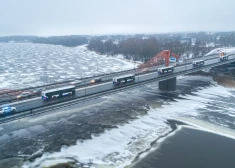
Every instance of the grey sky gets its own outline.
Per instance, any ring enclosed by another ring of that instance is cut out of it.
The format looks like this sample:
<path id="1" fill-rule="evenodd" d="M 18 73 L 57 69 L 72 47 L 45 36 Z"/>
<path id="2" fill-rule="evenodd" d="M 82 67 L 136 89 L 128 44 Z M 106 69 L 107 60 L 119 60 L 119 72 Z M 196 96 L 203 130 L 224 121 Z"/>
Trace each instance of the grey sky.
<path id="1" fill-rule="evenodd" d="M 235 26 L 234 18 L 235 18 L 235 0 L 160 0 L 77 0 L 0 0 L 0 36 L 11 35 L 33 35 L 48 36 L 53 35 L 90 34 L 94 35 L 103 34 L 124 34 L 147 33 L 177 32 L 188 31 L 227 31 L 234 30 Z"/>

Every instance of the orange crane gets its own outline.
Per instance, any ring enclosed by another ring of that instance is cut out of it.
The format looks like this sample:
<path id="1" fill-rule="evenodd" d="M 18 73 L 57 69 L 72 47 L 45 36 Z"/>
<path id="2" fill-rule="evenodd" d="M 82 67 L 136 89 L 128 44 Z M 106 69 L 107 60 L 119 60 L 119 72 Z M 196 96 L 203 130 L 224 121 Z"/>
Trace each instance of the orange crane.
<path id="1" fill-rule="evenodd" d="M 170 50 L 164 50 L 158 54 L 147 62 L 143 64 L 142 63 L 139 67 L 140 69 L 147 68 L 153 66 L 159 65 L 163 63 L 165 60 L 165 66 L 168 67 L 169 65 L 169 61 L 171 56 L 175 58 L 176 58 L 177 62 L 180 57 L 179 55 L 173 53 L 172 54 Z"/>

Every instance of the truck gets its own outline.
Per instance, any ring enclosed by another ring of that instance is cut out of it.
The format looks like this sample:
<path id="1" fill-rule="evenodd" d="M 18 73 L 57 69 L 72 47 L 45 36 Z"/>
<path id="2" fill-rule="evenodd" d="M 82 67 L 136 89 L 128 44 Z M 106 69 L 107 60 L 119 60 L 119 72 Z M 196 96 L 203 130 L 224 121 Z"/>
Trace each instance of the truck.
<path id="1" fill-rule="evenodd" d="M 7 106 L 9 107 L 2 107 L 2 109 L 0 111 L 0 115 L 2 116 L 8 114 L 17 112 L 16 111 L 16 107 L 11 107 Z"/>
<path id="2" fill-rule="evenodd" d="M 177 62 L 176 58 L 172 57 L 170 57 L 169 60 L 170 63 L 176 63 Z"/>

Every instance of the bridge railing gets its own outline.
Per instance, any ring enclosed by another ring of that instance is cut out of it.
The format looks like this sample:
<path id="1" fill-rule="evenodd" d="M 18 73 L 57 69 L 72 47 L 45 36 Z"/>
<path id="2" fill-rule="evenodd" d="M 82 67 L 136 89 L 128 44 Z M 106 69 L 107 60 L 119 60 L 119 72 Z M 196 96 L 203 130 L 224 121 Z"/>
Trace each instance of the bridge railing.
<path id="1" fill-rule="evenodd" d="M 18 99 L 14 98 L 10 99 L 7 97 L 10 95 L 16 96 L 14 95 L 19 94 L 24 91 L 33 90 L 31 89 L 45 88 L 47 89 L 53 87 L 53 88 L 61 86 L 66 84 L 66 85 L 70 82 L 74 81 L 75 80 L 80 80 L 82 81 L 98 77 L 113 75 L 120 73 L 132 72 L 134 70 L 135 72 L 135 69 L 132 69 L 128 70 L 116 72 L 109 73 L 96 75 L 94 76 L 82 78 L 77 78 L 73 80 L 71 80 L 50 84 L 38 86 L 25 88 L 23 89 L 13 90 L 0 93 L 0 103 L 16 101 Z M 206 57 L 213 56 L 219 56 L 216 54 L 212 54 L 204 57 L 205 61 L 206 60 L 212 59 Z M 189 62 L 184 64 L 178 65 L 181 66 L 185 66 L 191 63 L 192 62 Z M 154 71 L 154 68 L 151 72 L 157 71 L 157 66 Z M 234 54 L 231 54 L 227 56 L 234 56 Z M 84 86 L 78 86 L 80 87 L 84 87 L 87 85 L 82 85 Z M 7 100 L 4 100 L 5 99 Z"/>

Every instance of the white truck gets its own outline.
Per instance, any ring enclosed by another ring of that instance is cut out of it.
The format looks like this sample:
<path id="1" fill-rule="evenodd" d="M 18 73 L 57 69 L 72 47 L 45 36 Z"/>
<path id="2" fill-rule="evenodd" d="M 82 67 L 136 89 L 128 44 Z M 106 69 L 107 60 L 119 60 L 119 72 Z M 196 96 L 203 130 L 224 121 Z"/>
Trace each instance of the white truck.
<path id="1" fill-rule="evenodd" d="M 14 107 L 3 107 L 0 111 L 0 115 L 4 115 L 10 113 L 15 113 L 16 112 L 16 108 Z"/>
<path id="2" fill-rule="evenodd" d="M 182 65 L 184 62 L 182 58 L 180 58 L 177 60 L 176 58 L 172 57 L 169 59 L 170 64 L 171 62 L 173 66 L 175 66 Z"/>
<path id="3" fill-rule="evenodd" d="M 170 64 L 171 63 L 176 63 L 177 62 L 176 58 L 172 57 L 169 59 Z"/>

